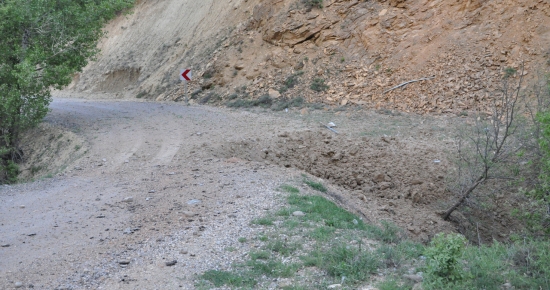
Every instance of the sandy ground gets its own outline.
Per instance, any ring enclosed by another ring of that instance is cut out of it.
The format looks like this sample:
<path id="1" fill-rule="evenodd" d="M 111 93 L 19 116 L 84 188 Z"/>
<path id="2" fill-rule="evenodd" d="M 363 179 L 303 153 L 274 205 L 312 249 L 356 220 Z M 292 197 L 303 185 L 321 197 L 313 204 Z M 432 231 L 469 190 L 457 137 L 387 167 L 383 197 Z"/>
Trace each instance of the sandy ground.
<path id="1" fill-rule="evenodd" d="M 280 154 L 306 162 L 296 156 L 294 147 L 303 146 L 299 140 L 300 132 L 305 132 L 308 150 L 322 155 L 328 136 L 346 151 L 358 140 L 368 140 L 370 150 L 359 154 L 365 163 L 369 158 L 397 158 L 401 149 L 413 158 L 416 151 L 423 156 L 428 152 L 427 163 L 412 167 L 412 172 L 433 166 L 431 159 L 443 159 L 437 144 L 428 146 L 430 140 L 447 140 L 445 128 L 451 120 L 441 117 L 426 122 L 426 117 L 402 115 L 397 116 L 360 112 L 337 113 L 309 112 L 236 111 L 200 106 L 186 106 L 175 103 L 108 101 L 56 98 L 46 119 L 47 125 L 73 132 L 85 141 L 87 151 L 60 174 L 31 183 L 0 187 L 0 289 L 22 288 L 51 289 L 194 289 L 195 275 L 209 269 L 227 269 L 233 261 L 243 257 L 254 244 L 237 243 L 238 237 L 251 237 L 262 228 L 250 227 L 250 221 L 279 206 L 282 200 L 276 188 L 284 183 L 299 180 L 303 173 L 319 174 L 307 168 L 316 168 L 314 163 L 303 167 L 282 164 L 287 158 L 257 158 L 265 148 L 282 148 Z M 388 177 L 378 180 L 380 173 L 372 159 L 374 169 L 363 173 L 371 186 L 363 190 L 341 183 L 338 178 L 322 181 L 329 186 L 329 197 L 373 223 L 387 218 L 408 229 L 412 238 L 426 239 L 436 231 L 453 229 L 450 225 L 439 220 L 432 210 L 436 205 L 397 194 L 395 190 L 388 194 L 380 194 Z M 398 188 L 411 180 L 410 174 L 402 179 L 390 173 L 390 188 Z M 319 127 L 319 121 L 340 123 L 338 135 Z M 393 145 L 375 152 L 387 152 L 373 155 L 371 148 L 385 147 L 384 137 L 393 142 L 401 141 L 414 147 Z M 341 170 L 338 165 L 319 162 L 318 166 L 332 170 Z M 169 261 L 178 261 L 174 266 L 166 266 Z M 291 137 L 288 146 L 279 146 Z M 237 251 L 225 251 L 229 247 L 234 247 Z M 312 141 L 317 135 L 322 142 Z M 239 150 L 239 146 L 251 147 Z"/>

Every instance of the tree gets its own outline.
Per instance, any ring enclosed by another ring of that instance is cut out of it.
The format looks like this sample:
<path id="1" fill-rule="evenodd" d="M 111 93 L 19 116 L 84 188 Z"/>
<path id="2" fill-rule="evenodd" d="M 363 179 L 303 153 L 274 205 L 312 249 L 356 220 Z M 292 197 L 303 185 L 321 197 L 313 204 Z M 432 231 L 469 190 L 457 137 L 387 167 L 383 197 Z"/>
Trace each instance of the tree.
<path id="1" fill-rule="evenodd" d="M 14 176 L 5 176 L 7 167 L 13 168 L 13 163 L 20 159 L 22 154 L 18 142 L 23 131 L 38 124 L 46 116 L 51 98 L 50 89 L 60 89 L 69 84 L 73 75 L 81 70 L 98 52 L 97 43 L 104 34 L 102 27 L 109 20 L 132 6 L 134 0 L 0 0 L 0 182 Z"/>
<path id="2" fill-rule="evenodd" d="M 518 160 L 517 153 L 525 147 L 519 138 L 515 138 L 523 122 L 518 122 L 519 113 L 521 87 L 523 79 L 523 69 L 517 83 L 510 80 L 513 71 L 507 72 L 503 80 L 502 89 L 494 97 L 491 116 L 487 119 L 478 117 L 472 132 L 467 132 L 465 136 L 459 136 L 458 145 L 458 160 L 457 164 L 458 170 L 457 183 L 456 187 L 459 198 L 446 210 L 442 214 L 443 219 L 448 220 L 453 212 L 467 201 L 471 194 L 484 184 L 491 180 L 514 180 L 517 176 L 513 169 L 517 167 Z"/>

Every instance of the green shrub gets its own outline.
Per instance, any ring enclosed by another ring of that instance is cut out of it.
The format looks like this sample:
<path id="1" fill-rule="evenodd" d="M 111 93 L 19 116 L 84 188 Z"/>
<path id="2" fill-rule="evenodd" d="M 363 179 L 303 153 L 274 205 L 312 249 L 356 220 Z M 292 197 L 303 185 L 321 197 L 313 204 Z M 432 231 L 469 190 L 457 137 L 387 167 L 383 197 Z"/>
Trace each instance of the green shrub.
<path id="1" fill-rule="evenodd" d="M 302 2 L 305 6 L 307 9 L 318 8 L 322 8 L 323 6 L 323 0 L 302 0 Z"/>
<path id="2" fill-rule="evenodd" d="M 16 183 L 17 181 L 17 176 L 18 176 L 20 172 L 19 167 L 16 163 L 10 160 L 4 162 L 4 165 L 2 165 L 2 160 L 0 160 L 0 182 L 1 184 L 3 179 L 5 181 L 3 182 L 12 183 Z"/>
<path id="3" fill-rule="evenodd" d="M 460 281 L 464 275 L 458 260 L 462 257 L 466 242 L 466 238 L 459 234 L 447 234 L 441 233 L 436 235 L 425 252 L 426 260 L 426 282 L 437 287 L 458 281 Z"/>
<path id="4" fill-rule="evenodd" d="M 326 91 L 329 87 L 330 86 L 326 85 L 324 80 L 319 78 L 315 78 L 309 88 L 317 92 Z"/>
<path id="5" fill-rule="evenodd" d="M 285 109 L 287 108 L 298 107 L 302 107 L 305 101 L 303 98 L 304 97 L 297 97 L 292 99 L 286 100 L 282 100 L 279 102 L 278 102 L 272 106 L 272 110 L 276 111 L 280 111 Z"/>

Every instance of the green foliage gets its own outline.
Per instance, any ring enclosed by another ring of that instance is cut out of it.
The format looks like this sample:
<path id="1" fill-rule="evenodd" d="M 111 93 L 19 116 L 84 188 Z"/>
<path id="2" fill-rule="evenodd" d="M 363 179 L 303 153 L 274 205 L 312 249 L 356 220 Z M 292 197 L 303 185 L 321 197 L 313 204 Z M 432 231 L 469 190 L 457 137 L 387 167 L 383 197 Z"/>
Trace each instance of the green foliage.
<path id="1" fill-rule="evenodd" d="M 512 76 L 517 73 L 517 70 L 511 67 L 507 67 L 504 71 L 504 78 L 508 78 Z"/>
<path id="2" fill-rule="evenodd" d="M 323 8 L 323 0 L 302 0 L 302 2 L 305 6 L 307 9 L 318 8 Z"/>
<path id="3" fill-rule="evenodd" d="M 300 192 L 299 189 L 296 188 L 292 186 L 284 184 L 285 185 L 281 185 L 280 188 L 284 191 L 290 193 L 296 194 Z"/>
<path id="4" fill-rule="evenodd" d="M 315 78 L 309 88 L 317 92 L 326 91 L 329 87 L 329 86 L 325 84 L 325 80 L 319 78 Z"/>
<path id="5" fill-rule="evenodd" d="M 241 287 L 244 286 L 255 286 L 257 281 L 231 272 L 214 270 L 209 270 L 202 274 L 201 277 L 203 279 L 209 281 L 216 287 L 220 287 L 226 285 Z"/>
<path id="6" fill-rule="evenodd" d="M 16 183 L 17 181 L 17 177 L 20 172 L 19 167 L 15 162 L 11 160 L 7 160 L 4 164 L 0 163 L 0 181 L 4 180 L 5 182 L 10 183 Z"/>
<path id="7" fill-rule="evenodd" d="M 291 194 L 288 198 L 288 202 L 292 207 L 289 211 L 299 210 L 305 213 L 304 219 L 317 222 L 322 222 L 326 226 L 341 229 L 366 229 L 365 224 L 355 215 L 339 207 L 335 204 L 325 198 L 318 196 L 303 196 L 295 194 Z"/>
<path id="8" fill-rule="evenodd" d="M 297 98 L 287 99 L 289 100 L 283 99 L 272 106 L 272 110 L 276 111 L 280 111 L 285 109 L 288 108 L 298 107 L 302 107 L 305 101 L 303 97 L 295 97 Z"/>
<path id="9" fill-rule="evenodd" d="M 429 275 L 425 276 L 424 289 L 502 289 L 505 283 L 510 283 L 513 289 L 550 289 L 550 243 L 547 241 L 536 241 L 522 240 L 512 244 L 504 244 L 496 242 L 492 245 L 474 246 L 469 246 L 465 248 L 461 257 L 464 261 L 463 275 L 466 279 L 451 281 L 439 281 L 435 284 Z"/>
<path id="10" fill-rule="evenodd" d="M 536 116 L 541 128 L 541 136 L 538 141 L 542 156 L 539 161 L 541 166 L 539 178 L 539 187 L 528 192 L 527 195 L 533 199 L 536 204 L 533 211 L 524 213 L 524 218 L 530 223 L 532 231 L 541 231 L 550 236 L 550 214 L 548 210 L 550 206 L 550 111 L 545 111 L 540 113 Z"/>
<path id="11" fill-rule="evenodd" d="M 285 92 L 289 89 L 295 87 L 296 84 L 298 84 L 299 76 L 303 75 L 304 73 L 303 71 L 299 71 L 295 73 L 286 78 L 284 85 L 278 91 L 282 93 Z"/>
<path id="12" fill-rule="evenodd" d="M 327 192 L 327 188 L 321 183 L 312 181 L 308 179 L 304 179 L 304 183 L 311 187 L 313 189 L 324 193 Z"/>
<path id="13" fill-rule="evenodd" d="M 93 1 L 83 0 L 2 0 L 0 4 L 0 82 L 0 151 L 0 162 L 4 168 L 8 161 L 15 161 L 19 159 L 18 144 L 21 133 L 39 123 L 47 113 L 51 101 L 50 88 L 60 89 L 69 84 L 74 74 L 79 71 L 98 53 L 97 42 L 104 34 L 102 28 L 105 23 L 122 11 L 132 6 L 134 0 L 97 0 Z"/>
<path id="14" fill-rule="evenodd" d="M 371 237 L 377 240 L 387 243 L 396 243 L 404 239 L 405 235 L 401 229 L 392 223 L 384 220 L 381 222 L 382 228 L 374 225 L 367 225 L 367 231 Z"/>
<path id="15" fill-rule="evenodd" d="M 402 285 L 397 282 L 397 281 L 393 279 L 389 279 L 382 282 L 381 282 L 377 285 L 377 289 L 382 290 L 408 290 L 412 288 L 411 286 L 406 284 Z"/>
<path id="16" fill-rule="evenodd" d="M 271 217 L 261 217 L 263 218 L 258 218 L 252 221 L 253 224 L 268 226 L 272 226 L 273 224 L 274 219 Z"/>
<path id="17" fill-rule="evenodd" d="M 350 247 L 346 245 L 337 245 L 332 247 L 326 252 L 320 253 L 319 260 L 323 263 L 315 265 L 318 267 L 327 271 L 328 274 L 335 277 L 344 277 L 351 281 L 364 281 L 368 279 L 372 273 L 373 275 L 380 265 L 378 257 L 373 253 L 367 250 L 356 247 Z"/>
<path id="18" fill-rule="evenodd" d="M 430 245 L 425 251 L 427 268 L 426 273 L 426 282 L 431 285 L 444 285 L 458 281 L 460 281 L 464 275 L 458 260 L 462 257 L 466 242 L 465 237 L 459 234 L 448 234 L 440 233 L 435 236 Z"/>

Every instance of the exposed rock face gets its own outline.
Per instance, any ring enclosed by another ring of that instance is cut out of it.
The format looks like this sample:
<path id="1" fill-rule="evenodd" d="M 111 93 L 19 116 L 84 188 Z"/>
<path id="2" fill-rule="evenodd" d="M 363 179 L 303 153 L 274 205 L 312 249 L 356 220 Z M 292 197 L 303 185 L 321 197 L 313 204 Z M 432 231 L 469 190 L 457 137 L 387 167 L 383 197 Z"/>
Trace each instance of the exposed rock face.
<path id="1" fill-rule="evenodd" d="M 102 45 L 103 55 L 75 78 L 74 89 L 88 91 L 121 91 L 132 97 L 143 91 L 149 98 L 178 99 L 183 94 L 176 73 L 183 66 L 193 68 L 195 78 L 189 85 L 191 91 L 215 88 L 222 99 L 234 94 L 256 97 L 268 94 L 270 89 L 284 87 L 280 91 L 283 98 L 302 96 L 306 101 L 341 106 L 355 105 L 421 113 L 459 113 L 472 110 L 487 111 L 499 89 L 504 76 L 517 81 L 521 75 L 531 80 L 538 71 L 544 72 L 550 68 L 550 5 L 544 1 L 532 0 L 505 1 L 401 0 L 360 1 L 356 0 L 323 0 L 323 8 L 309 7 L 300 0 L 233 0 L 230 4 L 233 10 L 227 11 L 227 4 L 216 1 L 201 2 L 166 0 L 159 6 L 146 1 L 139 4 L 134 14 L 127 18 L 117 20 L 109 26 L 110 36 Z M 310 89 L 312 80 L 322 78 L 330 88 L 320 91 Z M 299 71 L 303 72 L 292 87 L 284 88 L 286 79 Z M 180 12 L 184 6 L 194 11 L 187 24 L 177 19 L 187 19 Z M 427 77 L 431 79 L 412 83 L 395 90 L 389 89 L 405 82 Z"/>

